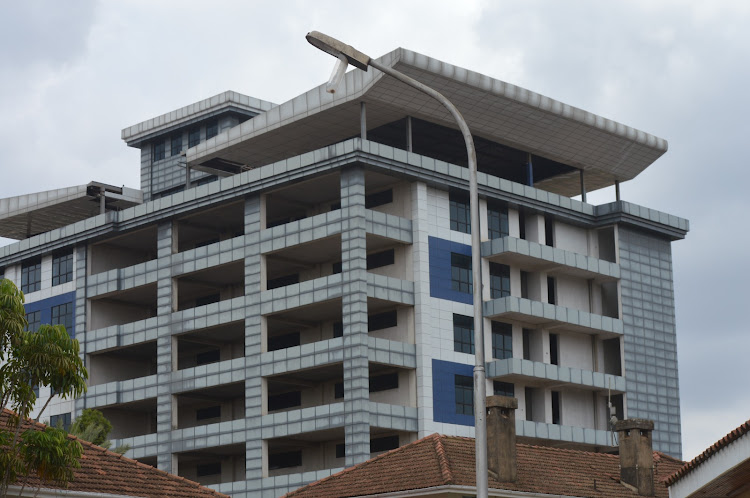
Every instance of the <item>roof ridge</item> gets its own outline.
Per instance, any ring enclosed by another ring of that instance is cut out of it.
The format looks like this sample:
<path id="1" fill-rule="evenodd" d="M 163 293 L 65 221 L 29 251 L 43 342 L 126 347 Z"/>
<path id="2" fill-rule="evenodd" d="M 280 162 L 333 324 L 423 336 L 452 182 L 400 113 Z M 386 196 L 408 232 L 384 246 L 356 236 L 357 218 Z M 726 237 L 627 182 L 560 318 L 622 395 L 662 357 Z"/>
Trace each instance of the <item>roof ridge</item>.
<path id="1" fill-rule="evenodd" d="M 438 462 L 443 480 L 443 485 L 452 484 L 454 480 L 447 454 L 443 444 L 441 435 L 435 433 L 434 437 L 435 443 L 435 449 Z"/>

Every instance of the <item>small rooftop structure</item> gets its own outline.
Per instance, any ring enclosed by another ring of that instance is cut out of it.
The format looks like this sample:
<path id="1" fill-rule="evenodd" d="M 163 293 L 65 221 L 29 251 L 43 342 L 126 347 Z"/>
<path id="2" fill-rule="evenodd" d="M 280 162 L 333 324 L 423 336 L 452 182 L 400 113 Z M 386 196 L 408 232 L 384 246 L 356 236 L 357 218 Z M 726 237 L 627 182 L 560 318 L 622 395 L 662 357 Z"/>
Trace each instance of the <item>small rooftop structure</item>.
<path id="1" fill-rule="evenodd" d="M 41 481 L 35 476 L 30 476 L 25 480 L 26 488 L 23 496 L 35 496 L 36 489 L 51 490 L 49 494 L 43 492 L 40 496 L 55 496 L 62 495 L 72 497 L 104 496 L 111 497 L 136 497 L 153 498 L 166 496 L 177 497 L 227 497 L 225 495 L 182 477 L 176 476 L 118 454 L 96 445 L 79 439 L 83 447 L 83 452 L 80 462 L 80 468 L 74 470 L 74 477 L 65 490 L 53 484 Z M 22 429 L 32 428 L 38 430 L 44 430 L 47 426 L 28 420 L 22 424 Z M 5 428 L 11 412 L 4 409 L 0 415 L 0 425 Z M 16 496 L 23 482 L 18 482 L 16 487 L 11 489 L 11 494 Z"/>
<path id="2" fill-rule="evenodd" d="M 122 210 L 142 203 L 143 199 L 141 191 L 124 187 L 118 187 L 93 181 L 88 184 L 22 195 L 0 199 L 0 237 L 21 240 L 98 215 L 104 210 Z"/>

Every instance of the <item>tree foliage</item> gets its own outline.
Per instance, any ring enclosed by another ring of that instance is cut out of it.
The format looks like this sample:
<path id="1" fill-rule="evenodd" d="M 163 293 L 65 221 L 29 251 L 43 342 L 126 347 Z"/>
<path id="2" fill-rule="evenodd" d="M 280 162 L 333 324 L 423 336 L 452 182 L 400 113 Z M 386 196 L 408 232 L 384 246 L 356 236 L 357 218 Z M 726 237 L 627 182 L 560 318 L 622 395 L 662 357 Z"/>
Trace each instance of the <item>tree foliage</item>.
<path id="1" fill-rule="evenodd" d="M 102 413 L 101 411 L 94 409 L 84 409 L 81 416 L 77 417 L 70 428 L 69 433 L 81 439 L 103 447 L 109 449 L 112 443 L 107 438 L 112 429 L 112 425 Z M 112 451 L 123 454 L 131 448 L 127 445 L 115 447 Z"/>
<path id="2" fill-rule="evenodd" d="M 48 385 L 56 395 L 64 399 L 81 396 L 86 390 L 87 372 L 79 355 L 79 342 L 70 337 L 62 325 L 44 325 L 36 332 L 27 332 L 23 295 L 12 282 L 6 279 L 0 279 L 0 362 L 0 408 L 13 410 L 16 415 L 9 417 L 8 427 L 0 427 L 0 496 L 5 496 L 9 485 L 28 475 L 35 475 L 43 481 L 64 485 L 72 478 L 73 469 L 79 466 L 82 447 L 78 441 L 68 438 L 65 430 L 49 427 L 41 431 L 24 425 L 32 411 L 37 399 L 33 386 Z M 39 418 L 49 403 L 49 399 L 40 412 Z"/>

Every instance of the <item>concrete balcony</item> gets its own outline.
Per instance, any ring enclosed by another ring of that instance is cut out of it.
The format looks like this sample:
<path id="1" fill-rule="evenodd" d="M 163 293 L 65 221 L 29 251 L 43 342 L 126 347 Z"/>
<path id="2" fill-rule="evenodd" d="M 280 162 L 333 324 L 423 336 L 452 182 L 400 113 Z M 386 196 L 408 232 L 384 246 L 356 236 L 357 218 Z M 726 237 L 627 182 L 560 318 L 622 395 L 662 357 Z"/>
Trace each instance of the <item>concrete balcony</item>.
<path id="1" fill-rule="evenodd" d="M 615 281 L 620 278 L 620 266 L 615 263 L 517 238 L 508 236 L 499 239 L 483 242 L 481 248 L 482 256 L 490 261 L 518 267 L 528 271 L 537 272 L 543 272 L 553 275 L 565 275 L 579 278 L 592 279 L 600 282 Z"/>
<path id="2" fill-rule="evenodd" d="M 569 308 L 512 296 L 483 302 L 483 313 L 486 318 L 516 321 L 528 325 L 532 328 L 541 328 L 551 330 L 559 328 L 575 332 L 613 336 L 623 334 L 623 321 L 618 319 Z"/>
<path id="3" fill-rule="evenodd" d="M 626 381 L 625 377 L 569 367 L 549 364 L 516 358 L 491 361 L 487 365 L 487 378 L 512 383 L 518 382 L 530 387 L 554 387 L 563 384 L 567 384 L 577 388 L 594 391 L 606 391 L 610 389 L 614 393 L 624 393 L 626 389 Z"/>

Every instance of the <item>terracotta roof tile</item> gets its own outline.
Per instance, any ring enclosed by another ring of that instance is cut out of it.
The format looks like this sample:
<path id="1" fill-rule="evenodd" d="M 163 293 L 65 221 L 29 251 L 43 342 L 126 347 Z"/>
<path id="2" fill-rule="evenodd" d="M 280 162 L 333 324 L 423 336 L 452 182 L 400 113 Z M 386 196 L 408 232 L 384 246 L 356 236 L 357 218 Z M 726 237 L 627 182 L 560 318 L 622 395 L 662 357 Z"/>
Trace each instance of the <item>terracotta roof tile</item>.
<path id="1" fill-rule="evenodd" d="M 181 477 L 173 475 L 88 442 L 78 439 L 84 448 L 80 462 L 81 468 L 75 470 L 73 479 L 66 489 L 76 491 L 107 493 L 151 498 L 167 496 L 176 497 L 224 497 L 228 496 Z M 54 489 L 60 487 L 53 484 L 42 482 L 34 476 L 29 476 L 25 482 L 28 486 Z M 42 430 L 47 426 L 29 420 L 24 423 L 24 428 L 29 427 Z M 6 425 L 12 412 L 5 410 L 0 414 L 0 424 Z M 68 438 L 77 439 L 73 435 Z"/>
<path id="2" fill-rule="evenodd" d="M 746 434 L 750 433 L 750 419 L 710 446 L 699 455 L 692 460 L 686 463 L 678 470 L 666 480 L 667 486 L 671 485 L 689 473 L 718 452 Z"/>
<path id="3" fill-rule="evenodd" d="M 330 498 L 369 495 L 450 485 L 475 486 L 474 439 L 433 434 L 415 442 L 401 447 L 287 494 L 287 498 Z M 632 497 L 638 495 L 619 482 L 619 459 L 617 455 L 517 444 L 518 480 L 514 483 L 499 482 L 490 476 L 489 488 L 557 495 L 597 497 Z M 684 463 L 655 451 L 654 456 L 657 497 L 668 497 L 668 492 L 663 481 Z"/>

